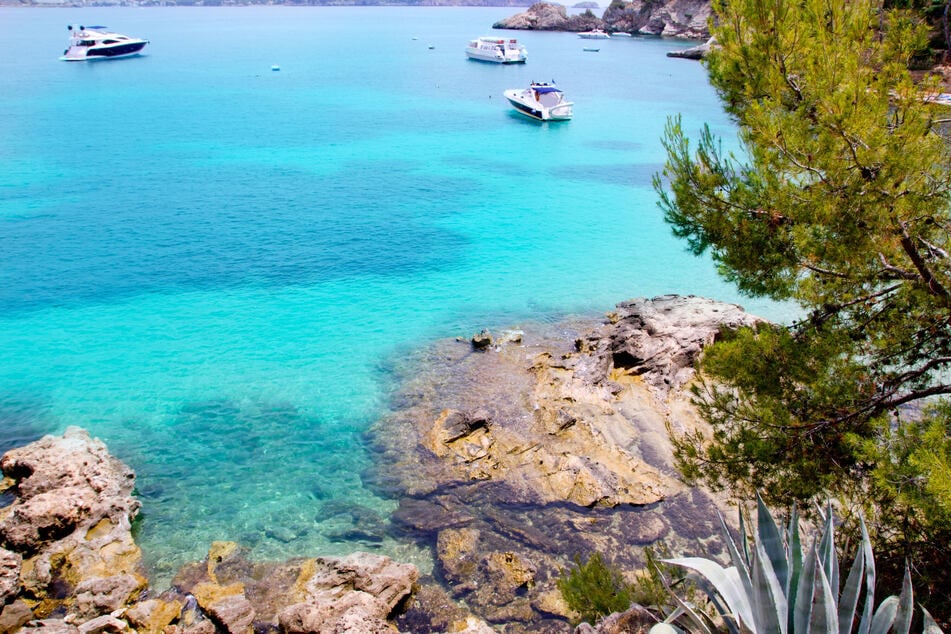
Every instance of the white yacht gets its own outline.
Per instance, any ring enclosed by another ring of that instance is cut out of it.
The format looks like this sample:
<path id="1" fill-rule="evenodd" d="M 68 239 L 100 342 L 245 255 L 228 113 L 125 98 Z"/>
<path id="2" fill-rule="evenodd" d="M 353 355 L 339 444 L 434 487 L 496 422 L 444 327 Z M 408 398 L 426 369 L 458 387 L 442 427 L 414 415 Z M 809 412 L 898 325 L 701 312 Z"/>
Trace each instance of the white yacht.
<path id="1" fill-rule="evenodd" d="M 66 61 L 86 61 L 108 59 L 113 59 L 138 55 L 149 41 L 109 31 L 103 26 L 96 26 L 68 25 L 68 30 L 70 34 L 67 48 L 60 59 Z"/>
<path id="2" fill-rule="evenodd" d="M 482 61 L 505 64 L 518 63 L 525 63 L 527 59 L 527 49 L 522 45 L 518 44 L 517 40 L 513 38 L 503 38 L 484 36 L 470 41 L 466 48 L 466 54 L 468 58 Z"/>
<path id="3" fill-rule="evenodd" d="M 585 39 L 608 39 L 611 37 L 610 34 L 601 29 L 594 29 L 590 31 L 577 33 L 579 37 Z"/>
<path id="4" fill-rule="evenodd" d="M 566 100 L 564 93 L 553 83 L 540 83 L 532 82 L 528 88 L 522 89 L 512 89 L 504 91 L 504 95 L 518 113 L 540 121 L 556 121 L 572 119 L 573 114 L 573 103 Z"/>

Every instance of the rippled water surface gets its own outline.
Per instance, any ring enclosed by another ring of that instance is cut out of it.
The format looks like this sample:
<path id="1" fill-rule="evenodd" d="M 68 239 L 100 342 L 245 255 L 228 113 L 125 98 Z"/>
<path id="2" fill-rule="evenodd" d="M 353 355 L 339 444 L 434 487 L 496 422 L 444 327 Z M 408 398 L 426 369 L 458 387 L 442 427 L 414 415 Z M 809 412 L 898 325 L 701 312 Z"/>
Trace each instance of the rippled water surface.
<path id="1" fill-rule="evenodd" d="M 664 55 L 690 43 L 636 38 L 606 41 L 592 54 L 573 33 L 513 33 L 530 49 L 527 65 L 503 67 L 465 60 L 464 44 L 517 10 L 472 8 L 252 8 L 168 8 L 0 9 L 0 215 L 0 451 L 74 424 L 87 428 L 136 470 L 144 509 L 138 537 L 157 578 L 167 578 L 181 562 L 202 557 L 213 539 L 236 539 L 252 546 L 259 557 L 341 553 L 360 547 L 411 559 L 419 554 L 386 536 L 386 516 L 396 504 L 367 489 L 360 477 L 369 460 L 360 436 L 385 405 L 389 362 L 426 341 L 574 313 L 602 313 L 628 297 L 676 292 L 743 301 L 717 278 L 710 262 L 688 255 L 663 222 L 650 181 L 664 161 L 660 139 L 667 116 L 680 113 L 688 131 L 707 123 L 730 140 L 733 134 L 700 65 Z M 152 41 L 140 58 L 83 64 L 59 62 L 68 23 L 102 24 Z M 533 80 L 557 80 L 576 104 L 574 121 L 544 126 L 510 113 L 501 92 Z M 774 307 L 746 304 L 769 317 Z"/>

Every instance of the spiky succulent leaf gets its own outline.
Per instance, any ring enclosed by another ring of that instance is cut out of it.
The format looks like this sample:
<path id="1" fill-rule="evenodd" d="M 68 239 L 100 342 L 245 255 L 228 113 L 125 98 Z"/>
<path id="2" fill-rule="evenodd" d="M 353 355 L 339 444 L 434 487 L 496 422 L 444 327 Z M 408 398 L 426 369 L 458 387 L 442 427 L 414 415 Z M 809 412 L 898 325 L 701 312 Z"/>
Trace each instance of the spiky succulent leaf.
<path id="1" fill-rule="evenodd" d="M 899 603 L 894 625 L 894 634 L 908 634 L 911 624 L 913 608 L 913 594 L 910 571 L 909 567 L 906 565 L 902 588 L 899 599 Z"/>
<path id="2" fill-rule="evenodd" d="M 797 604 L 798 587 L 803 567 L 803 555 L 796 504 L 792 505 L 787 532 L 787 565 L 789 573 L 786 590 L 787 604 L 790 608 L 795 608 Z M 791 632 L 797 631 L 794 627 L 794 609 L 789 609 L 787 617 L 787 630 Z"/>
<path id="3" fill-rule="evenodd" d="M 742 553 L 733 539 L 723 517 L 717 512 L 723 538 L 730 556 L 731 562 L 736 570 L 743 587 L 743 593 L 749 598 L 752 594 L 752 586 L 751 582 L 748 558 Z M 741 539 L 745 542 L 746 536 L 741 527 Z"/>
<path id="4" fill-rule="evenodd" d="M 755 630 L 757 634 L 786 634 L 788 605 L 783 590 L 783 586 L 772 567 L 771 561 L 761 540 L 756 538 L 754 545 L 752 568 L 752 610 L 756 625 Z"/>
<path id="5" fill-rule="evenodd" d="M 923 621 L 923 634 L 943 634 L 941 629 L 927 610 L 922 605 Z"/>
<path id="6" fill-rule="evenodd" d="M 663 562 L 694 570 L 704 576 L 725 601 L 731 614 L 737 620 L 753 630 L 753 612 L 749 597 L 745 594 L 739 574 L 735 567 L 724 568 L 715 562 L 702 558 L 693 557 L 691 558 L 683 558 L 667 559 Z"/>
<path id="7" fill-rule="evenodd" d="M 817 574 L 820 583 L 815 587 L 814 604 L 808 632 L 816 634 L 838 634 L 839 629 L 837 613 L 837 602 L 830 583 L 822 566 L 817 566 Z"/>
<path id="8" fill-rule="evenodd" d="M 898 598 L 893 595 L 888 597 L 883 601 L 875 612 L 871 625 L 870 634 L 886 634 L 893 624 L 897 613 L 899 602 Z"/>
<path id="9" fill-rule="evenodd" d="M 864 571 L 864 547 L 861 543 L 858 547 L 844 587 L 839 598 L 838 612 L 839 634 L 850 634 L 855 620 L 855 614 L 861 587 L 862 575 Z"/>
<path id="10" fill-rule="evenodd" d="M 827 510 L 824 526 L 818 550 L 821 564 L 830 586 L 834 588 L 837 596 L 839 589 L 839 577 L 837 553 L 835 547 L 834 514 L 830 503 Z"/>
<path id="11" fill-rule="evenodd" d="M 757 514 L 758 528 L 757 533 L 759 541 L 762 545 L 765 553 L 768 557 L 776 578 L 782 588 L 785 598 L 787 589 L 788 573 L 787 556 L 781 533 L 771 513 L 757 493 Z"/>
<path id="12" fill-rule="evenodd" d="M 793 607 L 793 632 L 800 633 L 808 632 L 813 606 L 813 598 L 815 590 L 815 581 L 818 557 L 815 543 L 809 550 L 802 568 L 796 593 L 796 602 Z"/>
<path id="13" fill-rule="evenodd" d="M 868 634 L 871 628 L 874 605 L 874 590 L 876 574 L 874 563 L 874 557 L 864 518 L 860 516 L 860 525 L 862 537 L 861 549 L 862 548 L 865 565 L 865 577 L 866 585 L 865 602 L 862 615 L 857 634 Z"/>

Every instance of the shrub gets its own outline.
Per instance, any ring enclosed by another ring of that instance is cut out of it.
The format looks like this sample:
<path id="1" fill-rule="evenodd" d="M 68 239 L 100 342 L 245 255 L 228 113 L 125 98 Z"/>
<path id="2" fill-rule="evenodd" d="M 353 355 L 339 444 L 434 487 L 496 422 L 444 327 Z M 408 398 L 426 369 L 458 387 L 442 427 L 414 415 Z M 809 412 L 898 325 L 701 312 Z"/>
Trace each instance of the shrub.
<path id="1" fill-rule="evenodd" d="M 581 621 L 593 623 L 602 617 L 612 613 L 626 611 L 631 605 L 631 585 L 626 582 L 621 572 L 604 561 L 599 553 L 594 553 L 584 563 L 577 554 L 574 559 L 575 567 L 569 571 L 562 570 L 557 585 L 563 597 L 570 608 L 579 613 Z"/>

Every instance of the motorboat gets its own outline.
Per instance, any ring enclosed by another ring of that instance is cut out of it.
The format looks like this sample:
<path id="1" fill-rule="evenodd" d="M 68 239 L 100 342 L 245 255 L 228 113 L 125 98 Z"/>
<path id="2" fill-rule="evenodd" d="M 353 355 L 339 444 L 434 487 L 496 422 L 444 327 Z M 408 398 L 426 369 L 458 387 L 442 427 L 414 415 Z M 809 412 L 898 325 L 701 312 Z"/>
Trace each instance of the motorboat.
<path id="1" fill-rule="evenodd" d="M 86 61 L 121 58 L 138 55 L 149 41 L 109 31 L 106 26 L 96 26 L 68 25 L 68 30 L 70 34 L 67 48 L 60 59 L 66 61 Z"/>
<path id="2" fill-rule="evenodd" d="M 466 54 L 469 59 L 503 64 L 520 63 L 525 63 L 527 59 L 527 49 L 513 38 L 504 38 L 484 36 L 470 41 L 466 48 Z"/>
<path id="3" fill-rule="evenodd" d="M 585 32 L 579 32 L 578 35 L 580 38 L 587 39 L 608 39 L 611 37 L 610 34 L 601 29 L 595 29 Z"/>
<path id="4" fill-rule="evenodd" d="M 553 83 L 542 83 L 532 82 L 528 88 L 506 90 L 503 94 L 518 113 L 540 121 L 556 121 L 572 119 L 573 114 L 573 103 L 566 100 L 564 93 Z"/>

